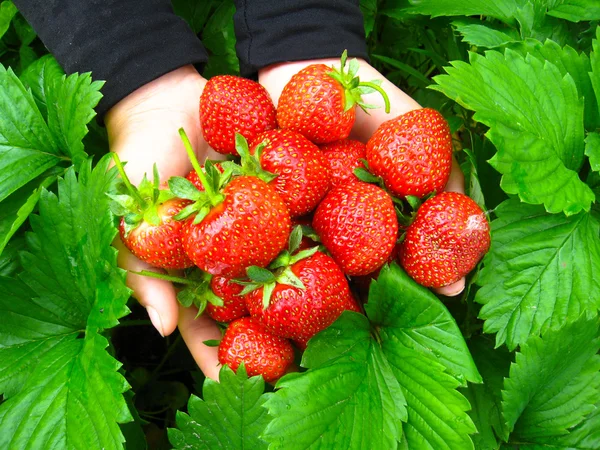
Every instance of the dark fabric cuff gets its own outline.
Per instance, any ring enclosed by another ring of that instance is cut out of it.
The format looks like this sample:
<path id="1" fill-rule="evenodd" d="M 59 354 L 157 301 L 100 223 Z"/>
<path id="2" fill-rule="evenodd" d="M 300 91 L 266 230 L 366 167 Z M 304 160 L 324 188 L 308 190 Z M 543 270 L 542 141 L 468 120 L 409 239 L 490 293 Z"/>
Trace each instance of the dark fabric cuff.
<path id="1" fill-rule="evenodd" d="M 349 57 L 357 57 L 369 60 L 365 39 L 363 19 L 358 0 L 236 0 L 236 11 L 234 19 L 237 42 L 236 46 L 242 75 L 251 76 L 259 69 L 275 63 L 341 56 L 342 52 L 347 48 Z"/>
<path id="2" fill-rule="evenodd" d="M 42 41 L 68 74 L 76 72 L 91 72 L 94 80 L 107 80 L 102 90 L 104 96 L 96 109 L 100 118 L 115 104 L 134 90 L 166 73 L 188 64 L 200 65 L 208 60 L 208 55 L 200 41 L 183 19 L 174 14 L 169 0 L 70 0 L 15 0 L 16 6 L 36 31 Z"/>

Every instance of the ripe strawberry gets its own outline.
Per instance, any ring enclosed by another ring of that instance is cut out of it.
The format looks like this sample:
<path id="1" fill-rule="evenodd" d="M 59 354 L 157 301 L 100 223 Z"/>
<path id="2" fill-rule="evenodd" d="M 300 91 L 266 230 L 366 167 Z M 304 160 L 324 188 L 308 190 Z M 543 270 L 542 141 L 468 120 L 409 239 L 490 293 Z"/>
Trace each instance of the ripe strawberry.
<path id="1" fill-rule="evenodd" d="M 212 292 L 223 300 L 223 306 L 218 306 L 208 302 L 206 309 L 210 317 L 219 322 L 227 323 L 242 317 L 249 315 L 248 311 L 245 304 L 244 297 L 240 295 L 243 289 L 242 285 L 233 282 L 228 278 L 220 276 L 215 276 L 211 278 L 210 287 Z"/>
<path id="2" fill-rule="evenodd" d="M 385 262 L 391 253 L 397 240 L 398 222 L 391 197 L 382 189 L 375 185 L 359 181 L 350 181 L 332 189 L 316 209 L 313 220 L 313 227 L 320 237 L 322 242 L 345 273 L 349 275 L 365 275 L 375 270 Z"/>
<path id="3" fill-rule="evenodd" d="M 261 374 L 266 382 L 274 382 L 286 373 L 294 358 L 294 352 L 291 343 L 286 339 L 275 336 L 267 331 L 263 325 L 254 317 L 243 317 L 232 322 L 228 327 L 218 349 L 218 359 L 221 364 L 226 364 L 236 372 L 239 366 L 243 362 L 249 377 Z"/>
<path id="4" fill-rule="evenodd" d="M 342 140 L 319 146 L 326 159 L 331 170 L 331 182 L 332 186 L 336 186 L 347 180 L 353 179 L 357 179 L 354 174 L 354 169 L 364 166 L 360 159 L 366 159 L 366 146 L 362 142 L 349 139 Z"/>
<path id="5" fill-rule="evenodd" d="M 222 173 L 212 168 L 205 171 L 200 167 L 189 141 L 181 128 L 180 133 L 193 166 L 200 178 L 204 192 L 194 188 L 189 181 L 175 176 L 169 180 L 169 186 L 178 196 L 189 199 L 195 202 L 181 214 L 177 216 L 178 220 L 186 219 L 183 231 L 183 248 L 195 265 L 202 270 L 211 274 L 234 278 L 244 276 L 247 267 L 254 265 L 263 267 L 270 263 L 286 245 L 291 229 L 291 220 L 285 204 L 274 188 L 258 177 L 242 175 L 231 178 L 231 167 Z"/>
<path id="6" fill-rule="evenodd" d="M 272 129 L 277 127 L 275 108 L 273 103 L 265 88 L 257 82 L 237 76 L 227 75 L 219 75 L 209 79 L 202 93 L 200 100 L 200 123 L 204 137 L 209 145 L 219 153 L 230 154 L 236 154 L 235 147 L 235 133 L 239 133 L 249 140 L 254 139 L 261 132 Z"/>
<path id="7" fill-rule="evenodd" d="M 125 172 L 122 164 L 117 155 L 113 154 L 115 164 L 121 176 L 121 184 L 118 188 L 122 193 L 109 196 L 114 200 L 111 204 L 111 209 L 115 215 L 120 216 L 119 232 L 122 242 L 137 258 L 156 267 L 171 269 L 182 269 L 194 265 L 183 250 L 181 235 L 182 224 L 173 218 L 191 202 L 180 198 L 176 198 L 172 192 L 167 189 L 160 189 L 161 185 L 156 167 L 154 169 L 154 180 L 152 184 L 145 175 L 138 188 L 132 185 Z"/>
<path id="8" fill-rule="evenodd" d="M 129 232 L 125 217 L 121 218 L 119 229 L 121 239 L 127 248 L 139 259 L 146 262 L 155 267 L 170 269 L 181 269 L 194 265 L 182 248 L 182 223 L 173 219 L 184 207 L 191 203 L 187 200 L 173 198 L 155 206 L 159 224 L 152 224 L 143 219 L 133 228 Z"/>
<path id="9" fill-rule="evenodd" d="M 239 176 L 231 180 L 223 190 L 224 199 L 220 204 L 213 206 L 206 216 L 198 223 L 193 223 L 193 219 L 188 219 L 183 229 L 183 248 L 194 263 L 203 270 L 214 275 L 220 275 L 232 278 L 243 276 L 247 267 L 254 265 L 263 267 L 269 264 L 285 246 L 290 232 L 291 225 L 290 216 L 284 203 L 273 187 L 258 178 L 249 176 Z"/>
<path id="10" fill-rule="evenodd" d="M 263 295 L 265 287 L 261 287 L 246 294 L 246 304 L 252 316 L 258 317 L 269 331 L 279 336 L 293 339 L 300 342 L 306 342 L 313 336 L 333 323 L 345 309 L 351 307 L 352 296 L 346 279 L 342 271 L 332 258 L 325 254 L 317 251 L 312 255 L 294 262 L 286 268 L 270 288 L 272 292 L 268 301 L 268 307 L 264 307 Z M 282 283 L 291 278 L 297 278 L 305 288 Z"/>
<path id="11" fill-rule="evenodd" d="M 250 147 L 255 152 L 258 144 L 264 144 L 259 157 L 260 165 L 262 169 L 277 175 L 271 182 L 286 204 L 292 217 L 297 217 L 309 213 L 314 209 L 330 188 L 330 172 L 325 159 L 318 147 L 300 134 L 290 130 L 283 130 L 279 129 L 265 132 L 259 135 Z"/>
<path id="12" fill-rule="evenodd" d="M 356 59 L 350 62 L 349 71 L 345 70 L 347 56 L 345 51 L 341 59 L 341 68 L 337 69 L 321 64 L 312 64 L 295 74 L 285 86 L 278 101 L 277 114 L 277 121 L 280 128 L 292 129 L 302 134 L 314 143 L 325 143 L 347 138 L 355 122 L 355 110 L 357 105 L 364 109 L 373 107 L 364 103 L 361 98 L 362 94 L 376 90 L 383 94 L 386 104 L 386 112 L 389 112 L 389 101 L 384 91 L 376 84 L 368 82 L 361 82 L 356 75 L 359 67 Z"/>
<path id="13" fill-rule="evenodd" d="M 485 214 L 477 204 L 466 195 L 453 192 L 443 192 L 425 201 L 418 210 L 414 220 L 408 228 L 404 239 L 399 248 L 399 261 L 407 272 L 415 281 L 423 286 L 437 288 L 454 283 L 470 272 L 489 249 L 490 241 L 490 229 Z"/>
<path id="14" fill-rule="evenodd" d="M 441 192 L 448 181 L 452 163 L 452 140 L 448 124 L 440 113 L 429 108 L 412 111 L 381 124 L 368 141 L 366 151 L 366 155 L 370 171 L 383 179 L 386 187 L 392 194 L 401 197 L 411 196 L 422 197 L 433 192 Z"/>

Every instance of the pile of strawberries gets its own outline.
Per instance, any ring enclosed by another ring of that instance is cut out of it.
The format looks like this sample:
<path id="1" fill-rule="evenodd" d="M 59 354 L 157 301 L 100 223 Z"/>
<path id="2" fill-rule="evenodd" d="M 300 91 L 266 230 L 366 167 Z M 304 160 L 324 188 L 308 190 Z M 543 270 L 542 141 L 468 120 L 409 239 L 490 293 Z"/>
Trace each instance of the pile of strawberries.
<path id="1" fill-rule="evenodd" d="M 137 188 L 130 185 L 119 161 L 116 161 L 124 183 L 122 194 L 113 196 L 115 213 L 122 217 L 120 231 L 123 242 L 139 258 L 155 266 L 170 269 L 195 268 L 206 288 L 198 294 L 208 302 L 206 312 L 218 322 L 228 324 L 219 348 L 219 361 L 235 370 L 243 362 L 249 375 L 261 374 L 270 383 L 285 374 L 294 358 L 294 346 L 302 351 L 311 337 L 331 324 L 345 310 L 362 311 L 353 287 L 355 281 L 375 277 L 382 264 L 397 260 L 418 283 L 431 288 L 452 284 L 470 272 L 488 249 L 490 241 L 487 217 L 474 201 L 463 194 L 444 192 L 452 164 L 452 142 L 448 124 L 435 109 L 417 109 L 383 123 L 365 144 L 348 138 L 355 122 L 356 106 L 367 108 L 361 94 L 378 91 L 388 99 L 377 83 L 362 83 L 356 76 L 359 64 L 352 60 L 347 71 L 345 54 L 338 69 L 321 64 L 311 65 L 294 75 L 282 92 L 277 109 L 261 84 L 236 76 L 215 76 L 208 81 L 200 100 L 200 118 L 203 136 L 213 149 L 230 157 L 227 161 L 198 163 L 183 130 L 179 130 L 195 170 L 186 177 L 171 177 L 167 188 L 159 183 L 156 172 L 153 183 L 145 179 Z"/>

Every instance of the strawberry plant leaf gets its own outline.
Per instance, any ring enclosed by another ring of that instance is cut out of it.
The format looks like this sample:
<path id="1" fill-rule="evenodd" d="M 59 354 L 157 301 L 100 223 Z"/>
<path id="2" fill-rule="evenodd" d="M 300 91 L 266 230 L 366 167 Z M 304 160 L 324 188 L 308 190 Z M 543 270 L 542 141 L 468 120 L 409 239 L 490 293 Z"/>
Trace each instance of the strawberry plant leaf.
<path id="1" fill-rule="evenodd" d="M 58 147 L 33 98 L 10 68 L 6 69 L 0 65 L 0 202 L 18 189 L 59 163 L 61 159 Z"/>
<path id="2" fill-rule="evenodd" d="M 48 106 L 48 125 L 52 134 L 64 154 L 68 156 L 78 168 L 85 160 L 87 156 L 83 144 L 83 139 L 89 131 L 87 125 L 96 114 L 94 109 L 102 97 L 100 90 L 104 83 L 103 81 L 92 81 L 90 73 L 80 74 L 74 74 L 57 78 L 51 77 L 44 80 L 52 84 L 46 87 L 46 101 Z"/>
<path id="3" fill-rule="evenodd" d="M 501 204 L 496 210 L 497 219 L 492 222 L 492 243 L 476 282 L 482 286 L 474 300 L 484 305 L 480 312 L 480 318 L 485 320 L 484 331 L 488 333 L 496 333 L 496 346 L 505 343 L 511 350 L 528 339 L 530 335 L 538 334 L 546 328 L 559 329 L 564 323 L 576 318 L 584 311 L 594 312 L 600 308 L 600 279 L 596 275 L 600 269 L 600 244 L 599 235 L 600 225 L 596 217 L 588 213 L 581 213 L 575 216 L 549 215 L 541 207 L 522 204 L 515 198 Z"/>
<path id="4" fill-rule="evenodd" d="M 302 365 L 311 369 L 304 375 L 294 373 L 283 377 L 277 384 L 278 391 L 264 403 L 273 419 L 263 435 L 272 448 L 298 449 L 329 448 L 344 449 L 367 448 L 374 449 L 395 448 L 402 432 L 401 422 L 407 418 L 407 413 L 404 396 L 380 347 L 370 334 L 370 325 L 366 317 L 353 312 L 345 312 L 334 324 L 310 340 L 308 347 L 303 356 Z"/>
<path id="5" fill-rule="evenodd" d="M 452 24 L 463 37 L 463 40 L 471 44 L 479 47 L 490 48 L 500 47 L 512 42 L 520 40 L 520 37 L 516 29 L 497 26 L 497 27 L 492 24 L 483 24 L 480 20 L 465 18 L 453 21 Z"/>
<path id="6" fill-rule="evenodd" d="M 467 16 L 487 16 L 499 19 L 506 23 L 510 23 L 514 21 L 515 12 L 528 0 L 504 0 L 500 1 L 488 0 L 466 0 L 458 2 L 451 0 L 410 0 L 412 7 L 408 9 L 408 12 L 415 14 L 429 15 L 433 17 L 446 16 L 458 16 L 462 15 Z"/>
<path id="7" fill-rule="evenodd" d="M 116 265 L 116 251 L 110 245 L 116 233 L 108 206 L 109 199 L 105 193 L 110 190 L 115 177 L 115 170 L 107 174 L 109 158 L 103 158 L 92 172 L 91 162 L 83 164 L 78 181 L 72 167 L 58 183 L 58 195 L 42 189 L 39 202 L 39 215 L 30 216 L 32 232 L 27 235 L 27 251 L 21 253 L 24 270 L 17 279 L 0 278 L 0 291 L 9 293 L 0 297 L 0 309 L 4 318 L 0 323 L 0 389 L 6 399 L 0 406 L 0 448 L 123 448 L 123 436 L 119 425 L 132 419 L 122 394 L 130 387 L 118 370 L 121 365 L 106 352 L 108 341 L 99 333 L 115 325 L 128 312 L 126 304 L 130 294 L 124 283 L 125 275 Z"/>
<path id="8" fill-rule="evenodd" d="M 595 406 L 595 410 L 591 413 L 578 425 L 570 429 L 568 434 L 556 438 L 556 443 L 562 448 L 574 448 L 588 450 L 594 450 L 600 447 L 600 401 L 598 401 Z"/>
<path id="9" fill-rule="evenodd" d="M 15 6 L 12 1 L 3 1 L 0 5 L 0 38 L 5 34 L 10 26 L 11 22 L 13 18 L 17 12 L 17 8 Z"/>
<path id="10" fill-rule="evenodd" d="M 527 39 L 511 46 L 511 49 L 518 51 L 524 58 L 528 53 L 542 60 L 546 60 L 555 65 L 563 76 L 570 74 L 574 81 L 580 97 L 584 97 L 584 123 L 586 129 L 591 130 L 600 127 L 600 112 L 597 101 L 589 74 L 591 69 L 590 59 L 585 52 L 578 53 L 575 49 L 569 46 L 562 47 L 552 40 L 548 39 L 543 43 L 535 39 Z"/>
<path id="11" fill-rule="evenodd" d="M 590 54 L 590 58 L 591 70 L 589 74 L 591 81 L 592 86 L 595 93 L 596 99 L 596 104 L 600 106 L 600 27 L 596 27 L 596 38 L 592 42 L 592 50 L 593 50 Z"/>
<path id="12" fill-rule="evenodd" d="M 472 437 L 476 449 L 485 450 L 497 449 L 499 445 L 496 436 L 504 436 L 508 431 L 502 413 L 502 398 L 501 394 L 505 377 L 508 377 L 510 364 L 513 356 L 504 348 L 494 349 L 494 341 L 486 336 L 479 336 L 469 341 L 469 347 L 483 379 L 483 384 L 469 384 L 467 388 L 460 390 L 470 402 L 472 409 L 469 413 L 479 432 Z"/>
<path id="13" fill-rule="evenodd" d="M 585 154 L 588 156 L 592 170 L 596 171 L 600 171 L 600 133 L 595 132 L 588 134 L 585 141 L 586 145 L 585 150 Z"/>
<path id="14" fill-rule="evenodd" d="M 21 81 L 26 87 L 30 89 L 33 96 L 40 111 L 46 120 L 48 119 L 47 98 L 46 91 L 52 84 L 51 80 L 56 80 L 61 78 L 64 74 L 64 72 L 54 57 L 50 55 L 45 55 L 29 66 L 20 76 Z"/>
<path id="15" fill-rule="evenodd" d="M 553 444 L 556 437 L 566 435 L 569 429 L 581 423 L 586 415 L 595 411 L 595 405 L 600 395 L 600 355 L 597 354 L 600 349 L 600 333 L 598 317 L 586 318 L 585 313 L 577 320 L 556 331 L 550 330 L 540 336 L 531 336 L 529 340 L 522 345 L 510 370 L 510 375 L 505 381 L 503 393 L 503 414 L 512 433 L 510 437 L 520 443 Z"/>
<path id="16" fill-rule="evenodd" d="M 593 191 L 577 176 L 583 162 L 584 152 L 583 101 L 578 94 L 575 82 L 569 74 L 563 76 L 555 65 L 548 61 L 543 61 L 529 54 L 525 58 L 508 48 L 504 55 L 496 51 L 487 51 L 484 56 L 470 52 L 470 64 L 460 61 L 453 62 L 451 67 L 446 68 L 448 74 L 434 77 L 438 85 L 433 87 L 467 108 L 475 111 L 474 119 L 490 127 L 486 136 L 497 146 L 497 154 L 489 161 L 502 175 L 501 188 L 509 194 L 517 194 L 524 202 L 532 204 L 544 204 L 547 211 L 555 213 L 561 212 L 570 215 L 589 209 L 594 199 Z"/>
<path id="17" fill-rule="evenodd" d="M 386 335 L 394 338 L 394 342 L 401 344 L 412 351 L 431 357 L 446 368 L 448 373 L 457 379 L 462 386 L 466 386 L 466 381 L 481 383 L 481 378 L 461 333 L 451 314 L 440 300 L 430 291 L 414 282 L 398 265 L 395 264 L 382 268 L 377 282 L 372 283 L 369 293 L 369 302 L 364 306 L 371 321 L 384 330 Z"/>
<path id="18" fill-rule="evenodd" d="M 334 324 L 311 339 L 301 364 L 309 369 L 306 373 L 285 375 L 277 384 L 275 393 L 265 404 L 274 418 L 264 434 L 272 448 L 335 448 L 343 449 L 366 448 L 396 448 L 401 439 L 411 448 L 473 448 L 468 434 L 475 432 L 475 427 L 465 411 L 470 408 L 468 402 L 456 389 L 461 383 L 466 384 L 466 379 L 482 381 L 453 318 L 437 298 L 426 289 L 417 285 L 396 264 L 383 268 L 377 281 L 372 282 L 366 309 L 369 318 L 353 312 L 344 312 Z"/>
<path id="19" fill-rule="evenodd" d="M 238 368 L 236 375 L 228 366 L 223 366 L 219 374 L 220 383 L 206 377 L 203 387 L 203 399 L 191 395 L 188 405 L 188 414 L 178 411 L 176 419 L 178 429 L 168 429 L 168 437 L 175 449 L 200 449 L 212 450 L 249 449 L 258 450 L 267 448 L 267 443 L 258 436 L 271 421 L 263 404 L 269 394 L 263 394 L 264 384 L 262 377 L 257 376 L 248 378 L 243 365 Z"/>
<path id="20" fill-rule="evenodd" d="M 600 20 L 600 4 L 594 0 L 555 0 L 549 8 L 547 13 L 548 15 L 574 22 Z"/>

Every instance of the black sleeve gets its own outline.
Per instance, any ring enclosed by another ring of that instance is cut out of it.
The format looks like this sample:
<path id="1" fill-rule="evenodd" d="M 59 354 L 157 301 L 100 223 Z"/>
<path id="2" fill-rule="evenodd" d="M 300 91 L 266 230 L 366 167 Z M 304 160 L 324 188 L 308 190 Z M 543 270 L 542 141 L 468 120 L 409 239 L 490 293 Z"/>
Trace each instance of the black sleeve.
<path id="1" fill-rule="evenodd" d="M 207 61 L 208 55 L 198 38 L 184 21 L 173 13 L 170 0 L 15 0 L 14 3 L 67 73 L 91 71 L 94 79 L 107 81 L 102 91 L 104 96 L 97 109 L 100 118 L 112 106 L 137 88 L 170 71 L 188 64 L 200 64 Z"/>
<path id="2" fill-rule="evenodd" d="M 237 42 L 237 49 L 242 75 L 249 76 L 259 69 L 274 63 L 341 56 L 343 50 L 347 48 L 349 56 L 369 59 L 365 39 L 363 19 L 358 0 L 235 0 L 236 10 L 234 18 Z"/>

